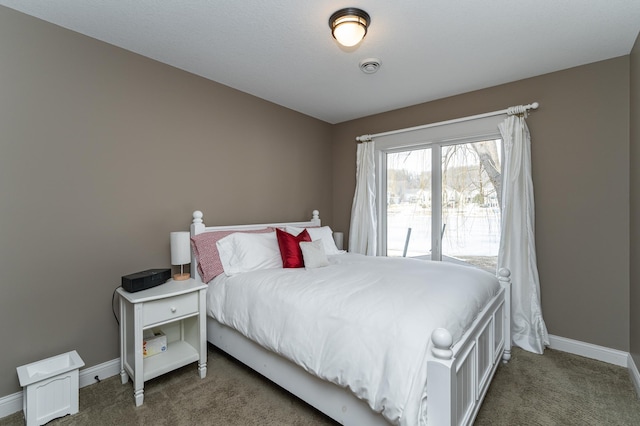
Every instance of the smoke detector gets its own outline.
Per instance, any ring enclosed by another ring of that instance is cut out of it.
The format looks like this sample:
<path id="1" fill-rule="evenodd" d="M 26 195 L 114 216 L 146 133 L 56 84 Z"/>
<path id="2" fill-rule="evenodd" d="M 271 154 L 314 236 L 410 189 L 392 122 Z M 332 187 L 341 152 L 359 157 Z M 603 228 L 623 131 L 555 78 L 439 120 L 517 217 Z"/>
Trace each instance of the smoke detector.
<path id="1" fill-rule="evenodd" d="M 369 58 L 361 60 L 359 65 L 360 69 L 366 74 L 372 74 L 376 72 L 380 68 L 381 64 L 379 59 L 375 58 Z"/>

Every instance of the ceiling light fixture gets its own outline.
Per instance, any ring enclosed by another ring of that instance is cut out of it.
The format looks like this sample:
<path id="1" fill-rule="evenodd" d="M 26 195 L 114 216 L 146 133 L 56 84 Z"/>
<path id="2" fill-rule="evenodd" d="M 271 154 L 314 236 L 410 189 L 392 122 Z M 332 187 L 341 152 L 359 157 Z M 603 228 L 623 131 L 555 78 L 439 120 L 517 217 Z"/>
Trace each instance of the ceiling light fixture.
<path id="1" fill-rule="evenodd" d="M 365 11 L 357 8 L 344 8 L 333 13 L 329 19 L 329 25 L 331 29 L 332 35 L 340 44 L 346 47 L 351 47 L 356 45 L 366 36 L 367 29 L 371 22 L 370 17 Z"/>

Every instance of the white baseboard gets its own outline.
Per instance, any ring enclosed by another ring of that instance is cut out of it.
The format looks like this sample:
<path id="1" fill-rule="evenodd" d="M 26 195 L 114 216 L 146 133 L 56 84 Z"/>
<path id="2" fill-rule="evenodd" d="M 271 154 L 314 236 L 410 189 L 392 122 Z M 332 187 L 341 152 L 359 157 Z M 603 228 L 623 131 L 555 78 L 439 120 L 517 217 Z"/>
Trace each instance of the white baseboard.
<path id="1" fill-rule="evenodd" d="M 549 335 L 550 348 L 601 361 L 623 367 L 627 367 L 630 356 L 628 352 L 612 349 L 597 345 L 561 337 Z"/>
<path id="2" fill-rule="evenodd" d="M 79 370 L 79 387 L 81 388 L 96 383 L 96 375 L 101 380 L 120 374 L 120 359 L 118 358 L 98 365 Z M 0 398 L 0 418 L 8 416 L 22 410 L 23 408 L 23 392 L 18 392 L 13 394 Z"/>
<path id="3" fill-rule="evenodd" d="M 0 398 L 0 418 L 6 417 L 23 409 L 23 392 L 19 392 Z"/>
<path id="4" fill-rule="evenodd" d="M 79 384 L 80 388 L 93 384 L 97 382 L 95 378 L 97 376 L 101 380 L 120 374 L 120 358 L 118 358 L 113 360 L 91 367 L 80 370 L 79 375 Z"/>

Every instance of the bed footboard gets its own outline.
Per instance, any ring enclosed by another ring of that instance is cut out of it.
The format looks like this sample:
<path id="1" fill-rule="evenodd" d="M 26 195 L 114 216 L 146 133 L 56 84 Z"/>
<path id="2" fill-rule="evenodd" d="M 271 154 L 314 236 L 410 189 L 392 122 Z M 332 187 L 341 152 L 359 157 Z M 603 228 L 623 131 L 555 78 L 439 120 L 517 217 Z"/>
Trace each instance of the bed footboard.
<path id="1" fill-rule="evenodd" d="M 427 400 L 428 425 L 471 425 L 475 419 L 493 376 L 499 364 L 501 357 L 506 363 L 510 358 L 511 349 L 510 326 L 511 285 L 509 269 L 501 269 L 498 277 L 501 284 L 501 290 L 481 313 L 460 341 L 453 345 L 452 336 L 448 330 L 441 328 L 435 330 L 431 337 L 433 345 L 428 363 Z"/>

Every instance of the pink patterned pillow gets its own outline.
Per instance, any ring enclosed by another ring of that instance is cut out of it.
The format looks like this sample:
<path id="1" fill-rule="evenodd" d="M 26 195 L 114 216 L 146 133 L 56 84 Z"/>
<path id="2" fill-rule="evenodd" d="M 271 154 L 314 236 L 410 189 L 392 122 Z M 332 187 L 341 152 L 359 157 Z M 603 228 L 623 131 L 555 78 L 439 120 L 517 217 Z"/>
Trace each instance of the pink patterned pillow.
<path id="1" fill-rule="evenodd" d="M 217 247 L 216 242 L 221 239 L 229 235 L 237 232 L 254 233 L 263 233 L 274 232 L 274 228 L 268 228 L 257 230 L 237 231 L 233 230 L 227 231 L 217 231 L 201 233 L 191 238 L 191 246 L 198 262 L 197 268 L 203 282 L 207 283 L 217 276 L 224 272 Z"/>

